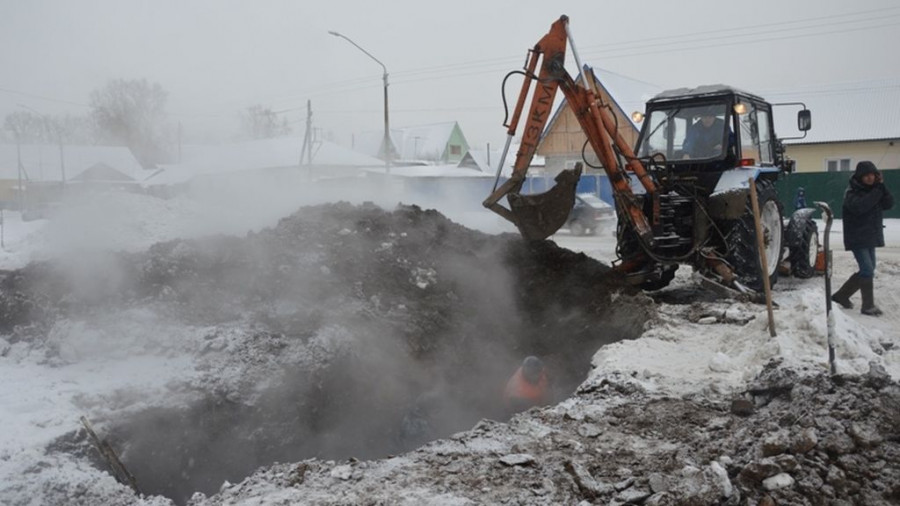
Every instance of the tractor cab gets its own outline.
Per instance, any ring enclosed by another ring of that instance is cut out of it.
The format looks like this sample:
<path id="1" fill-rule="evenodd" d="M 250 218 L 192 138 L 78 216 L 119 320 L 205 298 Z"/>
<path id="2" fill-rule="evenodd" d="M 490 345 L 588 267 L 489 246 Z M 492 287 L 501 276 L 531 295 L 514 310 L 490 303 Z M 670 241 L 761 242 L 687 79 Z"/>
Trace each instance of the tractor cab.
<path id="1" fill-rule="evenodd" d="M 636 118 L 644 121 L 635 151 L 638 156 L 649 161 L 650 165 L 676 173 L 718 173 L 740 167 L 777 167 L 788 170 L 775 136 L 772 117 L 772 106 L 762 98 L 727 86 L 717 85 L 686 89 L 678 89 L 661 93 L 648 102 L 645 114 L 636 113 Z"/>

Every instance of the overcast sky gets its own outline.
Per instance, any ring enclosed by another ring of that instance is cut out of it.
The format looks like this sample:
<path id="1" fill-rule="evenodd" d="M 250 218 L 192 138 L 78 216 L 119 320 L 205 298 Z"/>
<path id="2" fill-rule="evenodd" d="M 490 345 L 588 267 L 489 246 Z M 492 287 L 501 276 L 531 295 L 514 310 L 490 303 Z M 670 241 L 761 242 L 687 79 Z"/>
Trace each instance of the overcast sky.
<path id="1" fill-rule="evenodd" d="M 314 126 L 348 144 L 353 134 L 381 130 L 383 123 L 382 67 L 345 40 L 327 34 L 330 29 L 344 34 L 386 65 L 389 75 L 390 122 L 394 128 L 457 120 L 471 145 L 501 144 L 505 136 L 500 88 L 505 73 L 521 68 L 527 52 L 561 14 L 567 14 L 583 62 L 664 88 L 716 83 L 731 84 L 762 95 L 824 84 L 846 83 L 857 87 L 891 78 L 899 83 L 900 3 L 895 0 L 756 0 L 752 2 L 726 2 L 719 0 L 673 0 L 555 2 L 524 0 L 459 0 L 455 2 L 331 0 L 324 1 L 124 0 L 0 0 L 0 116 L 28 107 L 46 114 L 86 114 L 89 93 L 114 78 L 146 78 L 169 91 L 168 112 L 173 123 L 181 122 L 189 141 L 208 131 L 227 134 L 237 131 L 238 112 L 256 103 L 284 112 L 298 136 L 303 134 L 306 100 L 312 100 Z M 514 101 L 520 80 L 507 91 Z M 577 70 L 571 56 L 567 67 L 573 75 Z"/>

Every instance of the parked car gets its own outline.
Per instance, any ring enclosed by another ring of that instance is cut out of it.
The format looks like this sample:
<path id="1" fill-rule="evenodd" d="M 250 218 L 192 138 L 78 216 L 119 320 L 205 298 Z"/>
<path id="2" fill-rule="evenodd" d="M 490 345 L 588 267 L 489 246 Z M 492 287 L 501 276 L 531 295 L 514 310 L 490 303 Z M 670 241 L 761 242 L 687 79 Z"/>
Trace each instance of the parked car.
<path id="1" fill-rule="evenodd" d="M 581 193 L 576 195 L 575 203 L 563 228 L 568 228 L 572 235 L 584 235 L 590 233 L 596 234 L 601 226 L 605 223 L 615 223 L 615 211 L 613 207 L 605 202 L 595 195 L 590 193 Z"/>

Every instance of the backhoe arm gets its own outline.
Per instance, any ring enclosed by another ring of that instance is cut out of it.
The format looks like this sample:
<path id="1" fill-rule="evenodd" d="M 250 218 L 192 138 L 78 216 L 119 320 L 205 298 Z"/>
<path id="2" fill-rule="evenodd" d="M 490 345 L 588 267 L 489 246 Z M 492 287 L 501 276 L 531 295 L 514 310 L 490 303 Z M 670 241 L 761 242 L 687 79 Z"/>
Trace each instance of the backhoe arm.
<path id="1" fill-rule="evenodd" d="M 649 223 L 640 206 L 636 204 L 627 173 L 619 166 L 612 144 L 628 159 L 628 168 L 636 174 L 654 202 L 654 216 L 658 216 L 658 201 L 655 185 L 643 166 L 633 155 L 632 149 L 617 131 L 614 120 L 608 116 L 608 112 L 599 108 L 592 87 L 579 86 L 566 71 L 564 66 L 566 49 L 568 16 L 561 16 L 551 27 L 549 32 L 532 48 L 525 70 L 526 76 L 508 128 L 507 144 L 500 162 L 501 169 L 511 140 L 515 135 L 528 93 L 533 82 L 537 82 L 511 177 L 488 196 L 483 205 L 515 224 L 525 238 L 534 240 L 543 239 L 556 232 L 566 220 L 573 205 L 577 183 L 581 173 L 581 163 L 573 170 L 564 170 L 556 178 L 556 186 L 542 195 L 523 195 L 519 193 L 545 127 L 551 115 L 553 103 L 557 90 L 561 89 L 587 137 L 609 177 L 619 207 L 624 209 L 643 243 L 648 245 L 652 244 L 653 236 Z M 504 208 L 498 201 L 506 195 L 511 208 Z M 540 73 L 534 75 L 540 61 Z"/>
<path id="2" fill-rule="evenodd" d="M 521 141 L 516 157 L 511 177 L 493 191 L 482 204 L 516 225 L 527 239 L 543 239 L 557 230 L 565 220 L 574 202 L 574 188 L 572 192 L 572 200 L 558 224 L 547 234 L 543 234 L 534 223 L 528 223 L 528 218 L 514 212 L 515 204 L 510 202 L 511 209 L 504 208 L 499 202 L 502 197 L 509 195 L 518 195 L 525 180 L 527 171 L 532 161 L 543 130 L 552 113 L 553 104 L 559 85 L 560 72 L 565 73 L 564 64 L 566 45 L 566 33 L 565 24 L 568 18 L 563 16 L 552 25 L 549 32 L 531 49 L 525 71 L 526 75 L 512 116 L 508 124 L 506 148 L 500 162 L 500 169 L 503 166 L 510 142 L 516 133 L 526 100 L 533 83 L 537 83 L 532 99 Z M 577 184 L 578 176 L 570 184 Z M 539 73 L 535 74 L 539 64 Z"/>
<path id="3" fill-rule="evenodd" d="M 624 169 L 620 167 L 613 145 L 619 150 L 627 161 L 628 169 L 635 173 L 653 203 L 653 217 L 659 217 L 659 201 L 656 185 L 641 162 L 635 157 L 632 149 L 619 132 L 615 121 L 607 109 L 599 107 L 597 98 L 592 89 L 580 86 L 566 73 L 561 80 L 560 87 L 570 107 L 607 174 L 619 208 L 625 211 L 636 232 L 643 242 L 648 245 L 652 244 L 653 234 L 648 220 L 641 207 L 636 204 L 629 177 Z M 595 82 L 595 77 L 590 69 L 584 68 L 585 81 Z"/>

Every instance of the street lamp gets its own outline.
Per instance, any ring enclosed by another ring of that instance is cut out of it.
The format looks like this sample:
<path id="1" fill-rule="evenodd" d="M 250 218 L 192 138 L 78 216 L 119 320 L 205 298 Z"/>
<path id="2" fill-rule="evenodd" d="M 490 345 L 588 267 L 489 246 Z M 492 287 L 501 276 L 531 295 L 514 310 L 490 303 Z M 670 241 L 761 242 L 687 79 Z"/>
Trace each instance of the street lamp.
<path id="1" fill-rule="evenodd" d="M 62 136 L 62 127 L 58 123 L 51 128 L 51 122 L 48 116 L 40 113 L 36 110 L 22 103 L 18 103 L 17 105 L 33 113 L 42 119 L 42 121 L 46 132 L 49 138 L 53 132 L 50 130 L 55 130 L 59 147 L 61 179 L 61 186 L 65 186 L 66 181 L 65 166 L 65 160 Z"/>
<path id="2" fill-rule="evenodd" d="M 347 37 L 335 31 L 328 31 L 329 34 L 346 40 L 376 62 L 382 67 L 383 71 L 384 103 L 384 134 L 382 146 L 385 158 L 385 162 L 386 174 L 390 175 L 390 167 L 391 157 L 393 153 L 392 144 L 390 140 L 389 129 L 388 86 L 388 73 L 385 65 L 366 50 Z"/>

